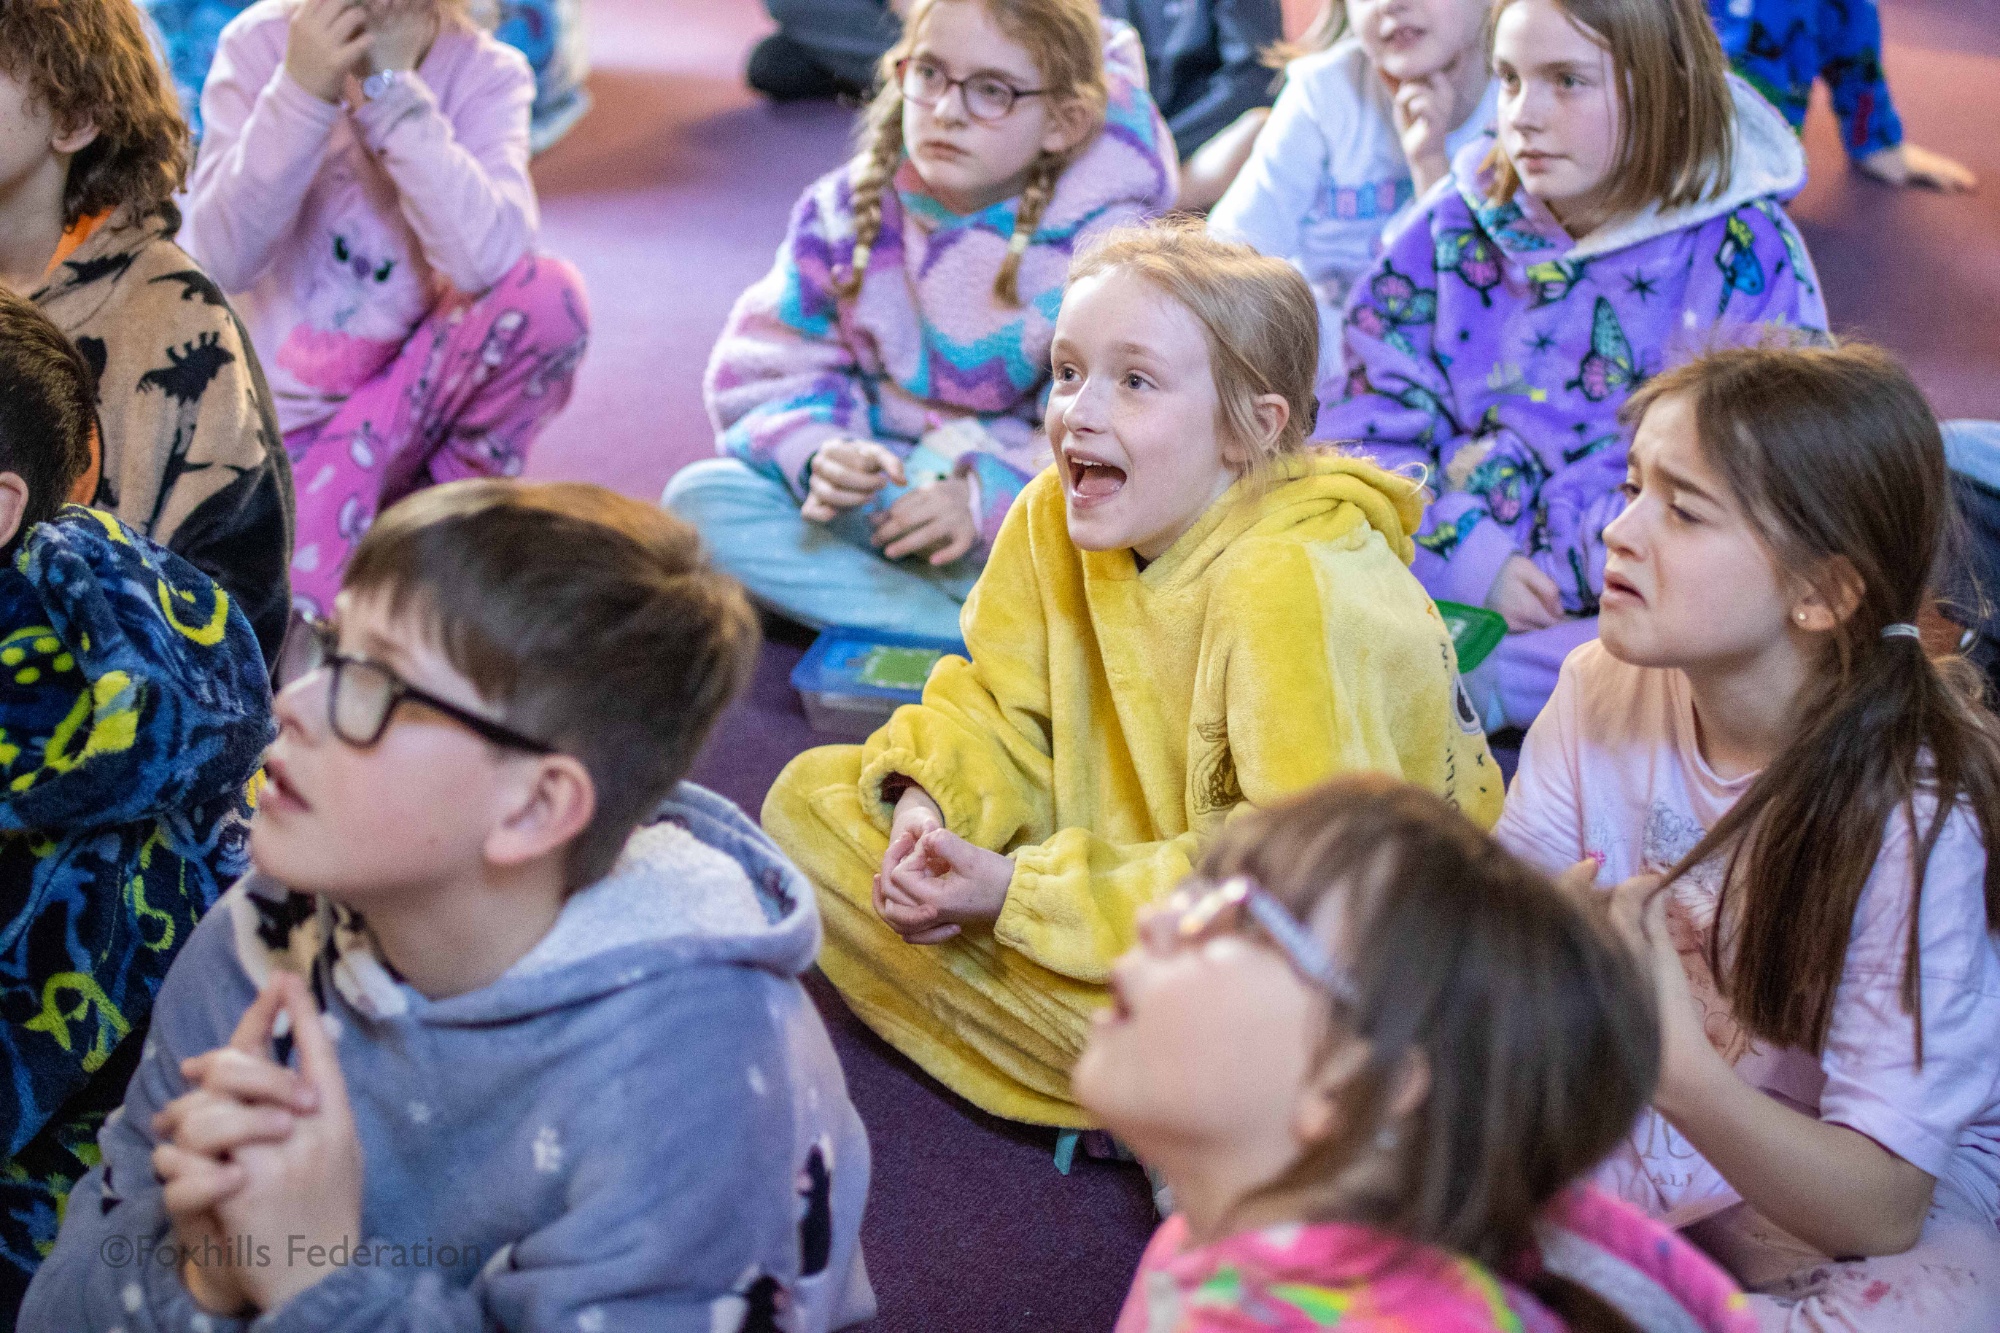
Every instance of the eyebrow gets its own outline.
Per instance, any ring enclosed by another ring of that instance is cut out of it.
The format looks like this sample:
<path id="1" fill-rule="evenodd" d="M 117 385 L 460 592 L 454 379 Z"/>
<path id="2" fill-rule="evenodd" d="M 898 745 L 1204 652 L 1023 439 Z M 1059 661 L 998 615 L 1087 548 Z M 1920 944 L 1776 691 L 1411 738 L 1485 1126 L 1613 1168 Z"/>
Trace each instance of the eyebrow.
<path id="1" fill-rule="evenodd" d="M 1676 490 L 1686 492 L 1710 503 L 1720 505 L 1721 501 L 1717 497 L 1685 475 L 1663 465 L 1655 465 L 1656 469 L 1665 480 Z"/>
<path id="2" fill-rule="evenodd" d="M 1032 79 L 1025 83 L 1017 72 L 991 67 L 979 67 L 962 77 L 967 81 L 982 78 L 994 78 L 1007 83 L 1018 90 L 1031 85 Z M 912 53 L 912 59 L 922 59 L 936 66 L 949 77 L 953 77 L 947 62 L 920 44 Z"/>

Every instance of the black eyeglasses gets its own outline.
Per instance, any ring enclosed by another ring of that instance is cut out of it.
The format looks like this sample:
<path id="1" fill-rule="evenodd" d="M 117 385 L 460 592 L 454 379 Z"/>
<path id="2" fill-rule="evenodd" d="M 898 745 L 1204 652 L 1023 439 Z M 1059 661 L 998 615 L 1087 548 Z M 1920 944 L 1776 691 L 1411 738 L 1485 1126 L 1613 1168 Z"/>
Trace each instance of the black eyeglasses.
<path id="1" fill-rule="evenodd" d="M 1005 118 L 1019 99 L 1043 95 L 1046 89 L 1017 89 L 994 74 L 976 74 L 965 79 L 954 79 L 930 61 L 919 58 L 906 58 L 896 62 L 895 72 L 903 97 L 923 107 L 934 107 L 943 101 L 954 87 L 961 89 L 967 114 L 978 121 L 996 121 Z"/>
<path id="2" fill-rule="evenodd" d="M 301 615 L 288 634 L 280 656 L 278 678 L 283 689 L 324 668 L 332 673 L 328 689 L 328 720 L 333 733 L 347 743 L 365 749 L 379 743 L 398 707 L 407 702 L 415 702 L 460 724 L 491 743 L 536 754 L 555 754 L 558 749 L 411 685 L 384 664 L 338 653 L 336 633 L 326 623 Z"/>

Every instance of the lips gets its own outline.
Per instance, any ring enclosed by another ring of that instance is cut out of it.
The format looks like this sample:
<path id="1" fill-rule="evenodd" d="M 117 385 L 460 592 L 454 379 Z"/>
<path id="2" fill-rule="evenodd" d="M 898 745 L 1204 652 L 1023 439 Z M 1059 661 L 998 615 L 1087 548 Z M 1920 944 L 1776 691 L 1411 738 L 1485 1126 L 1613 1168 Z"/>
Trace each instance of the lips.
<path id="1" fill-rule="evenodd" d="M 1067 478 L 1072 498 L 1082 504 L 1087 505 L 1105 502 L 1119 493 L 1128 479 L 1125 470 L 1113 464 L 1081 454 L 1065 452 Z"/>
<path id="2" fill-rule="evenodd" d="M 965 151 L 952 144 L 932 140 L 920 142 L 917 153 L 921 156 L 953 158 L 965 156 Z"/>
<path id="3" fill-rule="evenodd" d="M 1607 572 L 1604 581 L 1604 600 L 1628 599 L 1643 606 L 1645 600 L 1634 584 L 1621 575 Z"/>
<path id="4" fill-rule="evenodd" d="M 267 756 L 264 766 L 266 790 L 260 801 L 260 808 L 272 808 L 303 812 L 311 808 L 289 781 L 281 761 Z"/>

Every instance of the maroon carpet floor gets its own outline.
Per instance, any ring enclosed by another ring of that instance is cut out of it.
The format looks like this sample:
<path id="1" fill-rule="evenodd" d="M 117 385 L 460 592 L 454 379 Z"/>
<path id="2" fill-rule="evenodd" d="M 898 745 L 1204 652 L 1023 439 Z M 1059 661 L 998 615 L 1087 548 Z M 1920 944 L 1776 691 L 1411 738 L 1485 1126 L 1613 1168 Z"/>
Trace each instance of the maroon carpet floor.
<path id="1" fill-rule="evenodd" d="M 770 108 L 740 85 L 743 53 L 768 25 L 754 0 L 588 0 L 596 70 L 594 112 L 537 164 L 548 248 L 577 262 L 591 286 L 595 332 L 573 403 L 539 444 L 533 476 L 587 479 L 652 499 L 678 467 L 713 451 L 699 388 L 709 349 L 735 296 L 766 269 L 801 188 L 840 159 L 852 130 L 852 113 L 830 105 Z M 822 983 L 817 989 L 875 1151 L 875 1180 L 864 1237 L 882 1308 L 877 1333 L 1094 1333 L 1108 1329 L 1152 1220 L 1145 1182 L 1133 1168 L 1083 1162 L 1066 1178 L 1051 1165 L 1052 1135 L 1000 1125 L 952 1098 L 865 1032 Z M 1806 133 L 1814 176 L 1793 209 L 1818 265 L 1837 329 L 1879 341 L 1906 359 L 1942 416 L 2000 414 L 2000 0 L 1882 0 L 1890 45 L 1885 59 L 1911 138 L 1964 159 L 1986 182 L 1981 195 L 1953 198 L 1888 190 L 1847 170 L 1830 116 L 1820 107 Z M 754 813 L 777 770 L 813 739 L 786 678 L 799 649 L 779 642 L 766 648 L 753 689 L 723 720 L 696 776 Z"/>

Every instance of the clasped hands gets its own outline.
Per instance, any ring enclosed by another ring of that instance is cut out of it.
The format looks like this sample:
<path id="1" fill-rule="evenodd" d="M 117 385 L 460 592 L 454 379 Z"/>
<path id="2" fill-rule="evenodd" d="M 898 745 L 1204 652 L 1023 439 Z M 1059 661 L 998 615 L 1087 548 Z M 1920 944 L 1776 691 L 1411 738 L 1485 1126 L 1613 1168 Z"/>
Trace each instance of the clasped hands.
<path id="1" fill-rule="evenodd" d="M 873 905 L 879 916 L 909 944 L 930 945 L 949 940 L 969 925 L 991 926 L 1002 913 L 1015 868 L 1012 859 L 972 844 L 945 828 L 941 811 L 934 800 L 919 787 L 911 786 L 898 799 L 887 850 L 872 886 Z"/>
<path id="2" fill-rule="evenodd" d="M 968 554 L 979 540 L 969 484 L 960 477 L 935 480 L 905 493 L 871 518 L 871 542 L 890 560 L 926 553 L 932 566 L 946 565 Z M 907 485 L 907 475 L 901 458 L 886 446 L 870 440 L 839 439 L 822 446 L 809 464 L 808 495 L 800 510 L 806 519 L 825 524 L 846 510 L 868 503 L 886 484 Z"/>
<path id="3" fill-rule="evenodd" d="M 276 1309 L 329 1274 L 328 1266 L 303 1261 L 315 1246 L 325 1253 L 360 1242 L 363 1158 L 335 1049 L 303 979 L 282 971 L 273 976 L 240 1021 L 227 1045 L 187 1060 L 180 1067 L 191 1088 L 155 1115 L 153 1163 L 182 1262 L 181 1275 L 198 1305 L 226 1315 Z M 300 1065 L 295 1072 L 269 1058 L 279 1012 L 288 1014 Z"/>

